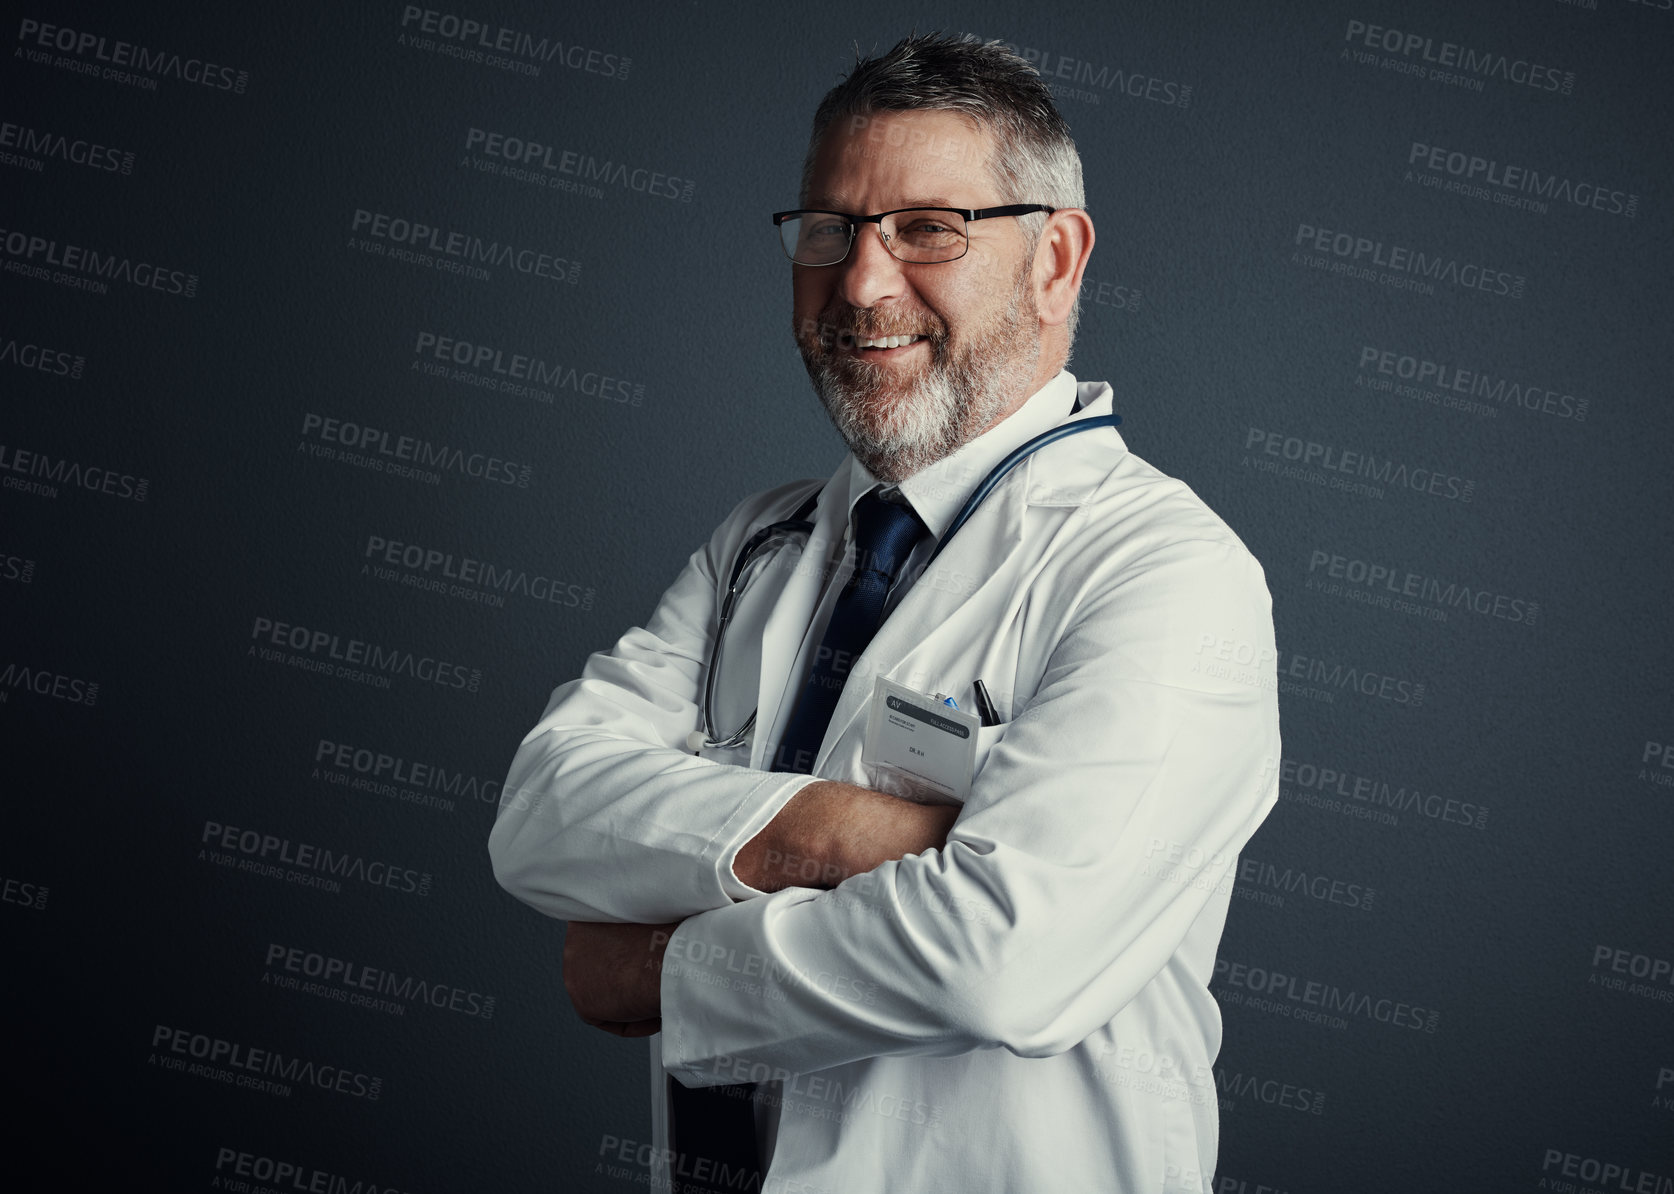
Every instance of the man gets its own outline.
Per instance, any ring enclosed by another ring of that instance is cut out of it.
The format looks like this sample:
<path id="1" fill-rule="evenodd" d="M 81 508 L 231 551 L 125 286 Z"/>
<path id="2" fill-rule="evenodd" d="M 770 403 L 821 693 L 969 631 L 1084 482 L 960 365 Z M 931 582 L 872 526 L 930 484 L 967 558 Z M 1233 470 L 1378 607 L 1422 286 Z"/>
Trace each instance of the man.
<path id="1" fill-rule="evenodd" d="M 652 1035 L 653 1118 L 670 1176 L 685 1189 L 751 1189 L 758 1160 L 767 1191 L 1207 1191 L 1218 1143 L 1213 1063 L 1221 1024 L 1208 988 L 1238 852 L 1275 801 L 1279 744 L 1270 605 L 1261 570 L 1234 534 L 1185 487 L 1132 456 L 1107 424 L 1044 447 L 1011 470 L 954 534 L 955 513 L 992 466 L 1041 431 L 1110 414 L 1111 390 L 1066 373 L 1080 280 L 1094 241 L 1074 144 L 1034 69 L 996 44 L 920 36 L 858 66 L 818 108 L 803 178 L 802 211 L 776 216 L 792 264 L 794 336 L 819 396 L 852 450 L 827 483 L 799 482 L 744 500 L 689 562 L 652 615 L 560 689 L 516 756 L 490 846 L 499 882 L 533 907 L 566 921 L 565 987 L 586 1022 L 626 1036 Z M 758 552 L 716 652 L 725 590 L 748 539 L 813 500 L 807 544 Z M 927 761 L 926 742 L 969 749 L 975 758 Z"/>

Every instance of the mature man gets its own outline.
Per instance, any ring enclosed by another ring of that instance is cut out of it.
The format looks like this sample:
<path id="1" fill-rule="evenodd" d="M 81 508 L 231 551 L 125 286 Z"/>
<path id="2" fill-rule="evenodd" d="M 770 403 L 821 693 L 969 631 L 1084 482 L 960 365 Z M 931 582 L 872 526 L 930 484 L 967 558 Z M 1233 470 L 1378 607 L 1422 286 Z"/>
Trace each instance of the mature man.
<path id="1" fill-rule="evenodd" d="M 922 36 L 858 65 L 817 110 L 798 211 L 774 217 L 792 262 L 794 334 L 816 390 L 852 451 L 826 483 L 799 482 L 745 499 L 687 564 L 651 617 L 558 690 L 515 758 L 490 846 L 499 882 L 533 907 L 566 921 L 565 987 L 588 1024 L 652 1040 L 653 1114 L 662 1154 L 682 1189 L 751 1189 L 794 1191 L 1206 1191 L 1218 1143 L 1213 1063 L 1221 1024 L 1208 988 L 1237 853 L 1274 803 L 1279 748 L 1270 605 L 1261 570 L 1235 535 L 1188 489 L 1128 453 L 1110 424 L 1111 390 L 1065 373 L 1092 234 L 1074 142 L 1033 68 L 995 44 Z M 959 526 L 955 515 L 995 464 L 1044 431 L 1085 423 L 1009 470 Z M 778 532 L 751 546 L 758 530 L 783 521 L 807 523 L 807 544 Z"/>

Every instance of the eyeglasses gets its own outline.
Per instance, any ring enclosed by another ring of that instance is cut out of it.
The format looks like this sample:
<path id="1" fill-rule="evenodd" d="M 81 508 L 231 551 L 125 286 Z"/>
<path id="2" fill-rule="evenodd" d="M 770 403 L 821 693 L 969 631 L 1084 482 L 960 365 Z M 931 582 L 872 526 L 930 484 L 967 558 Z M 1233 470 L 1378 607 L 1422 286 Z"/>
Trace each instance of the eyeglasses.
<path id="1" fill-rule="evenodd" d="M 968 223 L 1001 216 L 1019 216 L 1038 212 L 1053 213 L 1056 208 L 1037 204 L 1014 204 L 985 209 L 909 208 L 862 216 L 822 210 L 795 210 L 772 214 L 773 223 L 779 228 L 782 247 L 793 263 L 808 266 L 836 265 L 846 258 L 861 224 L 876 224 L 886 249 L 901 262 L 919 264 L 950 262 L 965 256 L 969 247 Z"/>

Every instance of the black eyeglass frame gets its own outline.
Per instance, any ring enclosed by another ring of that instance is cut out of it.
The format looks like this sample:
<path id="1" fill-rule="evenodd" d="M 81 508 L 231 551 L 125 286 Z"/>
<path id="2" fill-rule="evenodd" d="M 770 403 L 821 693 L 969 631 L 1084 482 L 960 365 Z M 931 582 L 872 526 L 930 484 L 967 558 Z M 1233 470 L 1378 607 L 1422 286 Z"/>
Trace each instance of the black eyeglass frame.
<path id="1" fill-rule="evenodd" d="M 848 230 L 848 244 L 842 256 L 831 262 L 819 263 L 797 262 L 790 248 L 785 246 L 783 234 L 780 239 L 781 248 L 793 263 L 809 268 L 819 268 L 843 263 L 852 250 L 861 224 L 877 224 L 880 238 L 890 255 L 905 264 L 942 264 L 961 259 L 969 252 L 969 233 L 965 234 L 965 248 L 958 256 L 931 262 L 910 261 L 899 257 L 883 235 L 881 225 L 885 217 L 910 211 L 943 212 L 959 215 L 968 223 L 989 218 L 1025 215 L 1040 212 L 1051 214 L 1059 209 L 1046 205 L 1034 204 L 1012 204 L 983 209 L 962 209 L 947 207 L 908 207 L 862 216 L 826 209 L 796 209 L 772 214 L 772 221 L 776 227 L 781 226 L 787 219 L 817 214 L 834 215 L 846 221 Z"/>

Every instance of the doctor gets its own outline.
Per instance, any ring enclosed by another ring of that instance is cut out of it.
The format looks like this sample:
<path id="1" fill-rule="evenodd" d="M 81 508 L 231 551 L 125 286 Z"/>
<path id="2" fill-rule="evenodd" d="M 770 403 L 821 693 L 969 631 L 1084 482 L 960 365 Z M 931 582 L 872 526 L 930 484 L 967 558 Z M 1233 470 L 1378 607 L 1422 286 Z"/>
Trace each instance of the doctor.
<path id="1" fill-rule="evenodd" d="M 489 848 L 499 883 L 539 911 L 566 921 L 565 987 L 584 1021 L 624 1036 L 649 1036 L 659 1183 L 696 1191 L 1208 1191 L 1216 1162 L 1219 1013 L 1208 990 L 1238 853 L 1276 800 L 1279 741 L 1271 609 L 1261 569 L 1233 532 L 1187 488 L 1129 453 L 1109 421 L 1040 448 L 1005 475 L 950 538 L 955 514 L 999 461 L 1046 429 L 1111 414 L 1111 388 L 1066 373 L 1081 277 L 1094 243 L 1075 145 L 1034 68 L 997 45 L 926 35 L 858 64 L 816 112 L 798 211 L 774 217 L 791 266 L 794 335 L 817 392 L 851 450 L 828 481 L 794 483 L 745 499 L 688 562 L 651 616 L 559 689 L 515 757 Z M 804 535 L 778 534 L 746 553 L 755 532 L 783 520 L 811 524 Z"/>

